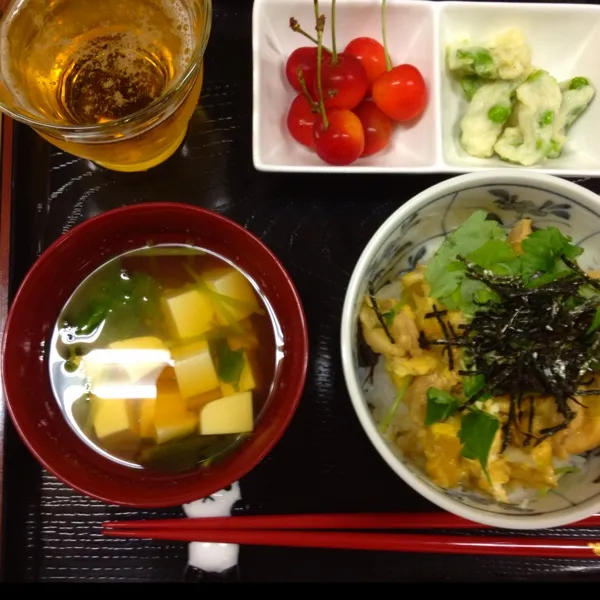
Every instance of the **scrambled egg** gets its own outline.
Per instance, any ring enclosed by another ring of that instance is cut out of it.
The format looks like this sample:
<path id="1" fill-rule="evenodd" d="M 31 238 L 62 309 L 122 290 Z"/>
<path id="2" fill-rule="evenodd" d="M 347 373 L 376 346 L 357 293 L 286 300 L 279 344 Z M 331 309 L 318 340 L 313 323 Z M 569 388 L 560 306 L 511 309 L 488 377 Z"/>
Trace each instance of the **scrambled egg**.
<path id="1" fill-rule="evenodd" d="M 488 459 L 489 480 L 478 461 L 462 457 L 459 436 L 460 416 L 456 415 L 426 427 L 427 391 L 432 386 L 463 399 L 462 378 L 458 373 L 460 366 L 460 352 L 452 348 L 455 368 L 451 370 L 444 346 L 438 345 L 422 348 L 419 340 L 421 332 L 429 339 L 444 339 L 444 334 L 438 319 L 425 317 L 434 310 L 435 302 L 429 295 L 429 286 L 425 278 L 425 266 L 421 265 L 401 277 L 402 298 L 377 300 L 377 308 L 395 342 L 390 341 L 368 296 L 359 314 L 365 340 L 374 352 L 384 355 L 387 372 L 397 388 L 401 388 L 407 377 L 412 379 L 403 397 L 409 415 L 396 430 L 395 442 L 409 459 L 422 468 L 435 484 L 448 489 L 457 487 L 483 492 L 502 502 L 510 502 L 510 490 L 531 489 L 545 490 L 557 487 L 559 476 L 555 468 L 556 464 L 600 445 L 600 397 L 586 396 L 582 402 L 591 408 L 586 409 L 571 400 L 570 405 L 577 415 L 568 428 L 537 444 L 525 442 L 526 437 L 517 427 L 513 428 L 508 448 L 501 453 L 503 424 L 507 421 L 510 401 L 507 397 L 492 398 L 477 404 L 479 408 L 496 416 L 500 422 Z M 534 434 L 545 428 L 561 423 L 563 418 L 557 411 L 553 398 L 536 398 L 532 430 Z M 517 252 L 521 252 L 521 241 L 532 232 L 530 220 L 519 221 L 509 235 L 508 240 Z M 443 317 L 456 331 L 464 321 L 461 312 L 450 311 Z M 526 424 L 529 417 L 529 401 L 523 403 L 519 422 Z"/>

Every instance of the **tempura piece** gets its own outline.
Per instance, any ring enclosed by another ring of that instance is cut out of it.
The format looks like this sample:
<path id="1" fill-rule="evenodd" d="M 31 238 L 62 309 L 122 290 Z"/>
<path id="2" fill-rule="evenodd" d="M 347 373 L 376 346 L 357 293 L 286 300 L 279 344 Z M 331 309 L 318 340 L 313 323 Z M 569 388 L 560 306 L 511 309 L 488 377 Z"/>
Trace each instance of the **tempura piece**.
<path id="1" fill-rule="evenodd" d="M 511 245 L 517 254 L 522 254 L 522 242 L 533 232 L 532 225 L 532 220 L 529 218 L 523 218 L 518 221 L 510 231 L 507 237 L 507 240 Z"/>
<path id="2" fill-rule="evenodd" d="M 563 148 L 566 141 L 566 135 L 569 129 L 574 122 L 587 108 L 592 101 L 596 92 L 595 88 L 588 78 L 581 77 L 577 77 L 559 83 L 562 94 L 562 102 L 560 110 L 557 117 L 554 122 L 554 130 L 548 157 L 553 158 L 559 157 L 562 153 Z"/>
<path id="3" fill-rule="evenodd" d="M 502 132 L 504 124 L 511 114 L 513 107 L 513 94 L 516 88 L 516 84 L 512 82 L 496 81 L 484 85 L 476 91 L 466 113 L 461 122 L 461 146 L 472 156 L 482 158 L 492 157 L 494 150 L 494 145 Z"/>
<path id="4" fill-rule="evenodd" d="M 554 130 L 552 126 L 559 113 L 562 101 L 562 94 L 556 79 L 543 70 L 538 70 L 516 89 L 517 98 L 516 115 L 522 140 L 521 144 L 517 132 L 508 127 L 495 144 L 494 149 L 502 159 L 525 166 L 530 166 L 544 159 L 550 150 Z"/>
<path id="5" fill-rule="evenodd" d="M 526 77 L 531 70 L 531 51 L 526 42 L 524 34 L 520 29 L 510 29 L 492 38 L 486 43 L 480 46 L 471 45 L 469 41 L 464 41 L 449 45 L 447 52 L 447 66 L 452 71 L 467 75 L 471 74 L 488 79 L 515 80 Z"/>

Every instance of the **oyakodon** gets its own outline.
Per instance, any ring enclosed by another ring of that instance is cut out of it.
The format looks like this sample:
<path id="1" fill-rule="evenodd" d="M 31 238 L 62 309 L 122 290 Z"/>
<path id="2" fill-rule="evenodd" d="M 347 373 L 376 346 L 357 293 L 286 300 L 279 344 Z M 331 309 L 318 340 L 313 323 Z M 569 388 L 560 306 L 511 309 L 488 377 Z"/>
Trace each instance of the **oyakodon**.
<path id="1" fill-rule="evenodd" d="M 391 298 L 389 292 L 382 295 L 367 294 L 360 312 L 361 329 L 366 342 L 373 352 L 379 355 L 396 390 L 395 405 L 380 423 L 383 432 L 440 487 L 472 490 L 491 495 L 496 501 L 509 502 L 523 498 L 523 492 L 544 493 L 557 486 L 561 476 L 575 469 L 582 462 L 581 454 L 600 445 L 600 402 L 594 392 L 598 385 L 595 371 L 589 370 L 590 377 L 580 385 L 580 395 L 567 399 L 570 416 L 567 423 L 554 396 L 530 393 L 529 402 L 518 403 L 518 415 L 511 415 L 513 403 L 508 395 L 482 396 L 473 406 L 473 411 L 490 418 L 481 424 L 488 429 L 468 448 L 465 442 L 462 406 L 466 404 L 463 348 L 449 344 L 428 344 L 423 341 L 448 338 L 448 329 L 456 332 L 466 327 L 472 317 L 458 308 L 449 309 L 436 297 L 432 296 L 427 263 L 401 275 L 396 286 L 399 291 Z M 516 257 L 524 256 L 523 243 L 534 231 L 531 219 L 520 219 L 501 242 L 510 246 Z M 449 397 L 457 404 L 452 411 L 441 411 L 433 423 L 428 413 L 433 390 L 444 402 Z M 489 435 L 489 444 L 481 451 L 485 443 L 485 435 Z M 493 430 L 487 427 L 492 420 L 497 424 Z M 539 434 L 553 429 L 551 436 Z M 588 276 L 597 277 L 598 273 L 591 272 Z"/>

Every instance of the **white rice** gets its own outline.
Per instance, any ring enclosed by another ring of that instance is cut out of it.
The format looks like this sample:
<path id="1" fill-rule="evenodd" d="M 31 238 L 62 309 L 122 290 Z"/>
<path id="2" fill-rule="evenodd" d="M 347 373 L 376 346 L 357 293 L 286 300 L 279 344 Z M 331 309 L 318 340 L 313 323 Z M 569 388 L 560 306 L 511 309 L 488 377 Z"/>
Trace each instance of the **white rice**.
<path id="1" fill-rule="evenodd" d="M 372 378 L 368 378 L 369 374 L 370 369 L 360 369 L 360 375 L 364 380 L 368 379 L 363 388 L 366 401 L 372 409 L 372 414 L 375 422 L 379 424 L 386 418 L 394 402 L 397 393 L 393 383 L 385 367 L 385 359 L 381 356 L 373 369 Z M 392 439 L 400 432 L 407 431 L 411 426 L 407 405 L 401 401 L 390 425 L 387 436 Z"/>

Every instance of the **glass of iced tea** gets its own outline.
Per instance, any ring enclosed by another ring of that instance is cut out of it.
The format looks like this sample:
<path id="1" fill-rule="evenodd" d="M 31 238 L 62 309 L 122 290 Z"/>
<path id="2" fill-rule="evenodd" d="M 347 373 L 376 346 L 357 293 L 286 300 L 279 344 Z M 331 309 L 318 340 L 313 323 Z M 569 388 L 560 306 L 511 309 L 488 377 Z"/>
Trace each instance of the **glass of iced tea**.
<path id="1" fill-rule="evenodd" d="M 11 117 L 32 127 L 45 139 L 65 151 L 110 169 L 122 171 L 143 171 L 162 163 L 176 151 L 185 137 L 189 121 L 199 100 L 203 77 L 203 57 L 210 33 L 212 0 L 13 0 L 6 8 L 0 21 L 0 109 Z"/>

